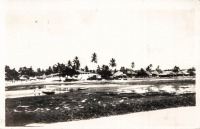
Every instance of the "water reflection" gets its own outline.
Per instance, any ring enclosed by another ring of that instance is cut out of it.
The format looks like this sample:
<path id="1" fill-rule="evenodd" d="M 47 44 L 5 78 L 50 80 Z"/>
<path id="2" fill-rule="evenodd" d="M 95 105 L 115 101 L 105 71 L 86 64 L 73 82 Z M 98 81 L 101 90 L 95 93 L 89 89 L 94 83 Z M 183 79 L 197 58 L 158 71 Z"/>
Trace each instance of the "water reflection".
<path id="1" fill-rule="evenodd" d="M 33 96 L 37 96 L 48 95 L 46 94 L 42 91 L 49 90 L 53 90 L 54 92 L 54 94 L 58 94 L 68 92 L 70 92 L 70 89 L 72 89 L 62 85 L 44 85 L 42 86 L 35 86 L 34 90 L 33 87 L 28 88 L 28 90 L 26 87 L 26 90 L 18 90 L 10 91 L 6 91 L 6 98 L 13 98 L 24 97 Z"/>
<path id="2" fill-rule="evenodd" d="M 62 93 L 69 92 L 69 88 L 66 87 L 61 85 L 47 85 L 43 86 L 41 89 L 41 87 L 34 89 L 34 96 L 46 95 L 51 94 L 58 94 Z"/>
<path id="3" fill-rule="evenodd" d="M 156 86 L 152 85 L 134 85 L 130 86 L 121 88 L 118 88 L 116 91 L 120 93 L 136 93 L 140 94 L 147 93 L 152 93 L 152 92 L 156 93 L 161 92 L 159 93 L 163 93 L 178 94 L 176 95 L 180 94 L 191 93 L 195 93 L 195 85 L 185 85 L 181 86 L 165 85 Z"/>
<path id="4" fill-rule="evenodd" d="M 121 93 L 136 93 L 140 94 L 149 93 L 171 93 L 179 95 L 180 94 L 191 93 L 195 93 L 195 84 L 178 86 L 168 85 L 161 85 L 157 86 L 153 85 L 126 85 L 120 86 L 118 85 L 117 87 L 113 86 L 110 86 L 109 84 L 103 86 L 104 87 L 110 87 L 110 89 L 114 89 L 111 91 Z M 86 90 L 93 87 L 94 88 L 98 91 L 98 87 L 102 87 L 102 86 L 100 85 L 66 85 L 62 84 L 64 85 L 45 85 L 35 86 L 35 88 L 31 87 L 28 89 L 22 90 L 6 91 L 6 98 L 29 97 L 27 96 L 37 96 L 48 95 L 42 91 L 48 90 L 49 91 L 54 91 L 54 94 L 59 94 L 68 92 L 72 92 L 76 90 Z M 90 91 L 89 89 L 88 92 Z"/>

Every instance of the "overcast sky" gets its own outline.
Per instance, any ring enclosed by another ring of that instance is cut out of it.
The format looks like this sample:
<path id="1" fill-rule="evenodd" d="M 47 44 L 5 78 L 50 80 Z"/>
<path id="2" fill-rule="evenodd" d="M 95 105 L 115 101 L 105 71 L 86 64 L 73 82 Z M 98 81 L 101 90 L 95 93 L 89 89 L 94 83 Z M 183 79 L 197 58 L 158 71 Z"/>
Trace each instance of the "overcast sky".
<path id="1" fill-rule="evenodd" d="M 12 0 L 7 1 L 6 20 L 6 56 L 5 60 L 7 65 L 17 69 L 21 66 L 33 67 L 35 70 L 37 67 L 46 68 L 58 62 L 65 63 L 69 60 L 73 60 L 75 56 L 79 57 L 81 64 L 81 68 L 87 65 L 92 69 L 91 57 L 92 53 L 96 52 L 98 57 L 98 65 L 107 64 L 112 57 L 116 59 L 117 69 L 122 66 L 131 67 L 131 62 L 135 62 L 135 69 L 144 68 L 149 64 L 153 64 L 154 68 L 160 65 L 161 69 L 172 68 L 177 65 L 183 68 L 188 68 L 196 65 L 196 52 L 197 44 L 196 39 L 197 35 L 196 24 L 196 18 L 197 16 L 196 9 L 198 1 L 190 0 L 147 1 L 115 0 L 62 0 Z"/>

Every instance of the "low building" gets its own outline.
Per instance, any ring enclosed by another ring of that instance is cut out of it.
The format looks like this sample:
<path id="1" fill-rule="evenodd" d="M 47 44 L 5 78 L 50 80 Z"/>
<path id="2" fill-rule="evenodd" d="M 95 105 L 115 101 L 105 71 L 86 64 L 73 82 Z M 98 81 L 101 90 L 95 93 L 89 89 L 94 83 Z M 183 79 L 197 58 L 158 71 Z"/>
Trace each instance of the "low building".
<path id="1" fill-rule="evenodd" d="M 37 78 L 35 77 L 29 77 L 29 80 L 32 81 L 37 80 Z"/>
<path id="2" fill-rule="evenodd" d="M 96 80 L 101 79 L 101 76 L 99 74 L 87 72 L 81 70 L 77 70 L 78 74 L 77 74 L 73 76 L 72 75 L 72 79 L 79 80 Z"/>
<path id="3" fill-rule="evenodd" d="M 146 74 L 149 76 L 147 77 L 152 77 L 152 73 L 148 71 L 146 71 Z"/>
<path id="4" fill-rule="evenodd" d="M 22 81 L 26 81 L 30 78 L 28 76 L 24 75 L 23 75 L 18 78 Z"/>
<path id="5" fill-rule="evenodd" d="M 130 77 L 135 77 L 137 74 L 134 70 L 130 69 L 128 69 L 126 73 L 127 76 Z"/>
<path id="6" fill-rule="evenodd" d="M 46 79 L 46 75 L 44 74 L 41 76 L 36 76 L 37 79 Z"/>
<path id="7" fill-rule="evenodd" d="M 60 73 L 52 73 L 54 74 L 46 75 L 46 78 L 50 78 L 60 76 Z M 43 74 L 43 76 L 44 76 L 44 75 Z"/>
<path id="8" fill-rule="evenodd" d="M 53 74 L 47 75 L 45 80 L 51 82 L 58 81 L 61 82 L 59 81 L 64 81 L 65 79 L 66 78 L 62 78 L 60 74 L 61 73 L 55 73 Z"/>
<path id="9" fill-rule="evenodd" d="M 154 77 L 159 77 L 159 74 L 156 70 L 151 72 L 153 78 Z"/>
<path id="10" fill-rule="evenodd" d="M 172 77 L 177 76 L 175 75 L 177 74 L 172 71 L 164 71 L 158 75 L 160 76 L 158 77 Z"/>
<path id="11" fill-rule="evenodd" d="M 176 75 L 179 76 L 185 76 L 185 73 L 183 71 L 179 71 Z"/>
<path id="12" fill-rule="evenodd" d="M 172 71 L 164 71 L 160 74 L 158 75 L 161 77 L 173 77 L 177 74 Z"/>
<path id="13" fill-rule="evenodd" d="M 113 78 L 116 79 L 120 79 L 127 78 L 127 75 L 120 71 L 116 71 L 118 72 L 114 73 Z"/>
<path id="14" fill-rule="evenodd" d="M 184 73 L 184 76 L 190 76 L 190 73 L 186 72 L 188 71 L 186 70 L 181 71 Z"/>
<path id="15" fill-rule="evenodd" d="M 77 70 L 75 71 L 79 74 L 90 74 L 92 72 L 88 72 L 81 70 Z"/>

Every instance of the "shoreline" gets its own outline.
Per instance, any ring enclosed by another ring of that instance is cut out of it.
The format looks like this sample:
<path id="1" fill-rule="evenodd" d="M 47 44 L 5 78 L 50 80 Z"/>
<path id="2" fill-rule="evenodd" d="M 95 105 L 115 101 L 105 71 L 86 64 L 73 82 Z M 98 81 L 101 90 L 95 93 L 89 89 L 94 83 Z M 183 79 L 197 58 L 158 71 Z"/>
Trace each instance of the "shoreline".
<path id="1" fill-rule="evenodd" d="M 5 87 L 16 86 L 27 86 L 42 85 L 54 85 L 69 84 L 79 84 L 84 83 L 82 84 L 87 83 L 93 83 L 93 82 L 101 84 L 101 83 L 112 82 L 116 83 L 125 82 L 135 82 L 150 81 L 163 81 L 167 80 L 165 81 L 180 80 L 196 80 L 196 78 L 192 78 L 184 77 L 182 78 L 136 78 L 125 80 L 81 80 L 77 81 L 65 82 L 56 82 L 40 81 L 34 81 L 36 82 L 32 81 L 24 82 L 19 83 L 19 81 L 14 83 L 8 84 L 5 83 Z"/>

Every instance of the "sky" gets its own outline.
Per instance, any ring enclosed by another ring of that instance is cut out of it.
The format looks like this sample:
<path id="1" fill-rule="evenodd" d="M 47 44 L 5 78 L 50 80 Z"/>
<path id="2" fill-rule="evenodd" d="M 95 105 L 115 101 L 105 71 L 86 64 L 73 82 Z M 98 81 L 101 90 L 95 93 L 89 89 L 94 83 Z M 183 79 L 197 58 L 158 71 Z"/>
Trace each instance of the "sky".
<path id="1" fill-rule="evenodd" d="M 28 0 L 8 0 L 6 3 L 6 25 L 5 64 L 17 69 L 24 66 L 28 67 L 32 66 L 34 69 L 39 68 L 47 68 L 57 63 L 57 62 L 66 64 L 69 60 L 73 60 L 75 56 L 79 57 L 82 69 L 87 64 L 91 69 L 97 66 L 90 62 L 92 53 L 97 53 L 98 63 L 101 67 L 104 64 L 108 65 L 111 58 L 116 58 L 117 70 L 122 66 L 130 68 L 131 62 L 135 62 L 135 69 L 146 68 L 149 64 L 153 64 L 153 69 L 159 65 L 161 69 L 168 69 L 172 68 L 176 65 L 182 68 L 189 68 L 195 66 L 196 62 L 198 45 L 196 40 L 197 34 L 197 7 L 200 3 L 196 0 L 172 0 L 164 1 L 153 0 L 151 1 L 111 0 Z"/>

